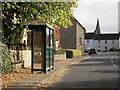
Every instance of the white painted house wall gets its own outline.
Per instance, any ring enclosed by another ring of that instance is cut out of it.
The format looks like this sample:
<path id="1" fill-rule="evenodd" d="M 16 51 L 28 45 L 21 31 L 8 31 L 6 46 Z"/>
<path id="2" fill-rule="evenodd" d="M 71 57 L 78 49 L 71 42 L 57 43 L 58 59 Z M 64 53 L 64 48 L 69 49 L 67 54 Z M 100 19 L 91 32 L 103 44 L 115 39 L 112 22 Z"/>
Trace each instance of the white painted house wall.
<path id="1" fill-rule="evenodd" d="M 100 40 L 100 44 L 98 40 L 87 39 L 85 41 L 85 49 L 95 48 L 97 52 L 99 49 L 103 51 L 106 50 L 106 46 L 108 51 L 110 49 L 113 48 L 119 49 L 119 40 L 107 40 L 107 43 L 105 43 L 105 40 Z M 89 40 L 89 42 L 87 41 Z"/>
<path id="2" fill-rule="evenodd" d="M 95 48 L 94 47 L 94 42 L 93 44 L 94 40 L 92 39 L 85 39 L 85 49 Z"/>
<path id="3" fill-rule="evenodd" d="M 120 48 L 120 35 L 119 37 L 119 50 Z"/>
<path id="4" fill-rule="evenodd" d="M 118 3 L 118 26 L 119 38 L 119 50 L 120 48 L 120 0 Z"/>
<path id="5" fill-rule="evenodd" d="M 103 50 L 108 50 L 112 48 L 113 48 L 119 49 L 119 40 L 107 40 L 107 44 L 106 42 L 105 44 L 106 40 L 100 40 L 100 44 L 98 41 L 99 40 L 94 40 L 94 47 L 97 51 L 99 49 L 105 51 Z"/>

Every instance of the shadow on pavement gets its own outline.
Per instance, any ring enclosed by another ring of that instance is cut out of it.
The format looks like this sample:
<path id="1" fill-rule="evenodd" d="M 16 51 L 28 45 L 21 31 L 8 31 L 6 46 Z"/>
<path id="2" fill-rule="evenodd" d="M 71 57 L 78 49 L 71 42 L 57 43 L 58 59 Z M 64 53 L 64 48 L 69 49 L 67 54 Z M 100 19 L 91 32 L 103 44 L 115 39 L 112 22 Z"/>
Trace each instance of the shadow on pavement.
<path id="1" fill-rule="evenodd" d="M 105 80 L 91 81 L 78 81 L 66 82 L 62 82 L 54 84 L 48 88 L 85 88 L 83 90 L 86 88 L 87 89 L 88 88 L 92 90 L 95 90 L 93 89 L 97 90 L 101 89 L 102 90 L 115 90 L 113 89 L 118 90 L 120 90 L 118 88 L 120 87 L 119 84 L 119 82 L 115 82 L 118 80 L 115 78 L 109 80 Z"/>

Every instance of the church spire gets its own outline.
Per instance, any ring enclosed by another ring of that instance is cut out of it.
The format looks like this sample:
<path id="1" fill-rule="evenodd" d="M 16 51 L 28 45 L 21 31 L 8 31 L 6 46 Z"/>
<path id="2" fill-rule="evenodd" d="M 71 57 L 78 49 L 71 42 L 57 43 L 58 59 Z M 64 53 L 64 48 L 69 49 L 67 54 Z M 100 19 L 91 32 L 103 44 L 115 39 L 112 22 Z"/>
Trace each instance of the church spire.
<path id="1" fill-rule="evenodd" d="M 96 28 L 94 32 L 96 34 L 101 34 L 100 30 L 99 19 L 97 19 L 97 23 Z"/>

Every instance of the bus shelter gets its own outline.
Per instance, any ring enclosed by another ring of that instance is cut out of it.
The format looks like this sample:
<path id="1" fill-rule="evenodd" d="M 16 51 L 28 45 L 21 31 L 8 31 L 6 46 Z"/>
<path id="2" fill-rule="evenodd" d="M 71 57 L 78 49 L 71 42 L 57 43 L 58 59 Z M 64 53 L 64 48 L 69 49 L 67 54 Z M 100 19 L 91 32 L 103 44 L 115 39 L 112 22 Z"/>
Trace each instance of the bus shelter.
<path id="1" fill-rule="evenodd" d="M 31 56 L 31 72 L 33 73 L 35 71 L 40 71 L 46 73 L 46 72 L 51 70 L 54 69 L 54 28 L 49 25 L 46 23 L 42 21 L 34 20 L 30 21 L 27 24 L 28 29 L 32 32 L 29 33 L 29 37 L 27 38 L 29 38 L 28 42 L 30 42 L 32 58 Z"/>

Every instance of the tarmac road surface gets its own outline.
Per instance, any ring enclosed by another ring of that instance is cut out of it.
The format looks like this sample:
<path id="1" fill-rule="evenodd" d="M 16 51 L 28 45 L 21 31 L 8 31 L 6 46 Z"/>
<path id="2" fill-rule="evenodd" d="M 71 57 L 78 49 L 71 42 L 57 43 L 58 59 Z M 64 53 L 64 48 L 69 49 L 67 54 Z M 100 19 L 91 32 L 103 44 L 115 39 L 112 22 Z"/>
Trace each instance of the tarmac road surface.
<path id="1" fill-rule="evenodd" d="M 119 72 L 120 58 L 117 56 L 120 56 L 118 52 L 107 52 L 103 53 L 100 53 L 96 55 L 94 55 L 89 59 L 84 60 L 76 64 L 74 64 L 70 65 L 70 70 L 66 72 L 65 76 L 63 78 L 60 82 L 55 83 L 48 88 L 58 89 L 63 88 L 61 89 L 66 88 L 79 88 L 80 90 L 84 89 L 83 90 L 87 89 L 85 90 L 100 90 L 98 89 L 103 90 L 103 89 L 106 90 L 119 90 L 120 86 L 119 79 L 120 81 L 119 76 Z"/>

